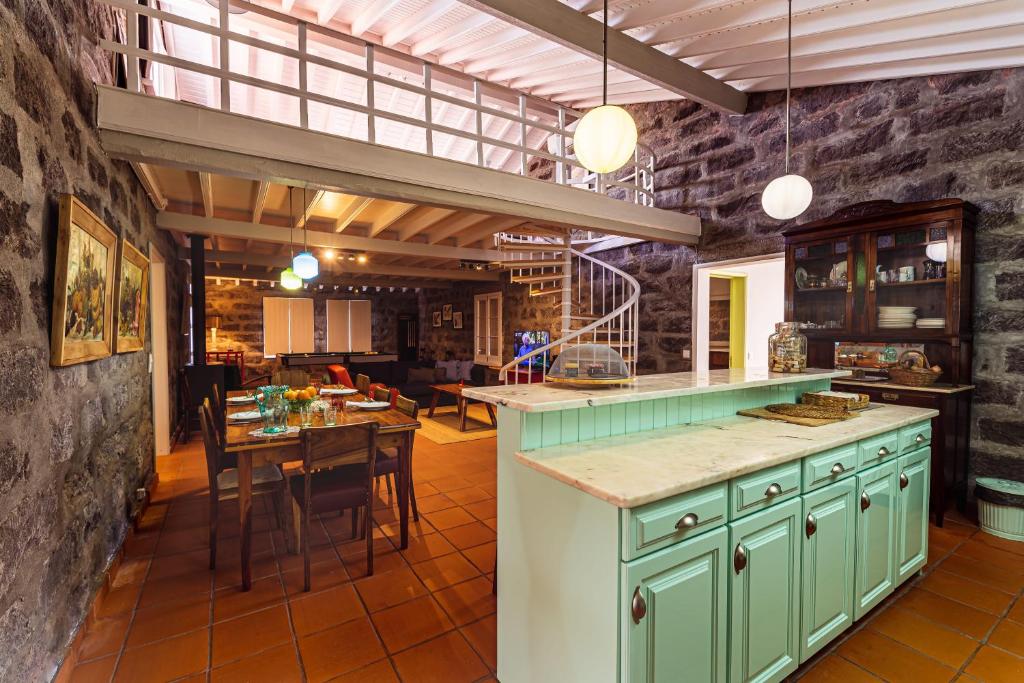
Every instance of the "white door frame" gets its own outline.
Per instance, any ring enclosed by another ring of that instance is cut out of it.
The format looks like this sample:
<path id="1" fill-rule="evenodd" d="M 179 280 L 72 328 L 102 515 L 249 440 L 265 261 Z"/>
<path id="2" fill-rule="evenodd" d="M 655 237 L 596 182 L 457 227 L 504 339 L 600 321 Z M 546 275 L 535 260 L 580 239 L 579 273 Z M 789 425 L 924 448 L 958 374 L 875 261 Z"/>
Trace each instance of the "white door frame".
<path id="1" fill-rule="evenodd" d="M 743 265 L 785 258 L 785 251 L 767 254 L 713 262 L 695 263 L 692 268 L 691 291 L 691 367 L 692 371 L 706 372 L 709 363 L 708 348 L 706 344 L 701 347 L 697 346 L 702 332 L 706 334 L 709 331 L 700 329 L 700 317 L 698 313 L 699 291 L 700 278 L 698 276 L 701 271 L 726 269 L 731 266 Z"/>
<path id="2" fill-rule="evenodd" d="M 152 392 L 152 414 L 154 433 L 154 456 L 167 455 L 171 452 L 170 433 L 170 402 L 168 340 L 166 300 L 166 261 L 157 248 L 150 242 L 149 248 L 150 264 L 150 298 L 149 307 L 151 319 L 151 342 L 150 365 Z"/>

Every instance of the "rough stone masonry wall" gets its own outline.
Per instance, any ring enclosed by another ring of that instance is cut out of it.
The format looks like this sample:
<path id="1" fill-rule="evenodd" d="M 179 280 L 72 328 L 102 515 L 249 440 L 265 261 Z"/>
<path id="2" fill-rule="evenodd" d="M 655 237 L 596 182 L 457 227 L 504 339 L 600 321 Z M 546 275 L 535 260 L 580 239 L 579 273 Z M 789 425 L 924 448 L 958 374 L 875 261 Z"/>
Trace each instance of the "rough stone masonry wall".
<path id="1" fill-rule="evenodd" d="M 915 201 L 958 196 L 980 207 L 976 241 L 974 378 L 978 386 L 973 403 L 972 464 L 975 473 L 1020 474 L 1024 467 L 1024 186 L 1024 69 L 1010 69 L 802 89 L 793 92 L 793 169 L 810 179 L 816 196 L 800 223 L 828 216 L 841 206 L 869 200 Z M 784 92 L 752 94 L 747 115 L 729 116 L 685 100 L 632 107 L 643 141 L 653 147 L 658 157 L 656 179 L 658 207 L 700 215 L 704 231 L 697 249 L 649 243 L 605 253 L 603 257 L 637 276 L 642 284 L 639 365 L 643 373 L 689 370 L 681 352 L 689 350 L 691 329 L 691 280 L 693 264 L 782 251 L 781 231 L 793 224 L 771 220 L 760 209 L 760 192 L 769 180 L 782 172 Z"/>
<path id="2" fill-rule="evenodd" d="M 114 230 L 145 251 L 151 241 L 166 255 L 174 253 L 169 240 L 154 228 L 154 211 L 128 165 L 107 159 L 93 127 L 95 101 L 92 81 L 110 82 L 108 61 L 95 46 L 100 36 L 111 36 L 112 15 L 88 0 L 0 0 L 0 409 L 0 681 L 37 681 L 50 679 L 89 605 L 107 564 L 126 534 L 129 499 L 154 471 L 148 343 L 145 350 L 59 369 L 49 367 L 49 338 L 59 194 L 75 193 Z M 179 329 L 183 275 L 175 262 L 168 262 L 168 330 Z M 180 348 L 170 349 L 171 368 L 181 365 Z"/>

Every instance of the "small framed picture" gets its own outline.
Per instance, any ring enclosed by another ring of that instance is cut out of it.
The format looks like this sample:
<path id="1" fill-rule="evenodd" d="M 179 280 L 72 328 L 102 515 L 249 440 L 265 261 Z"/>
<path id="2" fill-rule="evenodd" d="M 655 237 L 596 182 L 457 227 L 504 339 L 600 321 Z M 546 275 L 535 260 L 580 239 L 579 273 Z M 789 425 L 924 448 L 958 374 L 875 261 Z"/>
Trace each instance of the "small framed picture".
<path id="1" fill-rule="evenodd" d="M 444 321 L 451 321 L 453 313 L 453 304 L 444 304 L 442 307 L 442 317 Z"/>
<path id="2" fill-rule="evenodd" d="M 456 329 L 463 329 L 463 314 L 460 310 L 459 312 L 453 312 L 452 316 L 453 328 Z"/>
<path id="3" fill-rule="evenodd" d="M 442 315 L 441 311 L 434 311 L 432 314 L 432 326 L 438 328 L 442 326 Z"/>
<path id="4" fill-rule="evenodd" d="M 115 314 L 117 321 L 117 331 L 115 349 L 117 353 L 141 351 L 144 347 L 148 300 L 149 260 L 127 240 L 121 239 L 120 273 L 116 287 L 115 302 Z"/>

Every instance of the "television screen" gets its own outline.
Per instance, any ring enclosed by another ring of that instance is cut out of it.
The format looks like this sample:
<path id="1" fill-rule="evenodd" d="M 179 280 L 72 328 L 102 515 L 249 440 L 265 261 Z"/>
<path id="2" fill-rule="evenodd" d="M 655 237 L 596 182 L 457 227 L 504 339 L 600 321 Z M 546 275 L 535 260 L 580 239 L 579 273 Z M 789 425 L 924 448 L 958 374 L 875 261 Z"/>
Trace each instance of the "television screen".
<path id="1" fill-rule="evenodd" d="M 534 331 L 516 331 L 514 334 L 514 353 L 516 358 L 520 358 L 525 355 L 534 350 L 550 343 L 550 334 L 546 331 L 532 330 Z M 542 368 L 545 364 L 545 357 L 550 354 L 539 354 L 531 358 L 520 361 L 520 365 Z"/>

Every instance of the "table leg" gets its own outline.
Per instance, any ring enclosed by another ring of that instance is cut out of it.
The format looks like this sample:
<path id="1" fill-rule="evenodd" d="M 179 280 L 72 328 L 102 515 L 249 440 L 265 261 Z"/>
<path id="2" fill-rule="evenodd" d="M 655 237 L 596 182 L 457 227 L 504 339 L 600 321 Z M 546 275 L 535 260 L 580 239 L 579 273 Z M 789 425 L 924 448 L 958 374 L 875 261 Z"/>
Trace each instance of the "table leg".
<path id="1" fill-rule="evenodd" d="M 397 484 L 399 492 L 400 536 L 400 547 L 404 549 L 408 548 L 409 532 L 409 492 L 411 475 L 410 466 L 412 440 L 411 436 L 412 432 L 405 432 L 402 436 L 402 441 L 399 451 L 400 462 L 399 467 L 399 480 Z"/>
<path id="2" fill-rule="evenodd" d="M 252 454 L 248 452 L 239 452 L 237 459 L 238 483 L 239 496 L 238 501 L 240 520 L 240 534 L 242 589 L 247 592 L 251 587 L 251 530 L 252 508 Z"/>
<path id="3" fill-rule="evenodd" d="M 496 428 L 497 426 L 497 422 L 495 412 L 493 406 L 488 402 L 484 402 L 484 404 L 488 413 L 492 426 Z"/>
<path id="4" fill-rule="evenodd" d="M 432 397 L 430 406 L 428 410 L 427 417 L 432 418 L 437 407 L 441 393 L 439 390 L 435 389 Z"/>
<path id="5" fill-rule="evenodd" d="M 468 409 L 468 399 L 461 397 L 458 398 L 458 404 L 459 426 L 460 431 L 466 431 L 466 425 Z"/>

